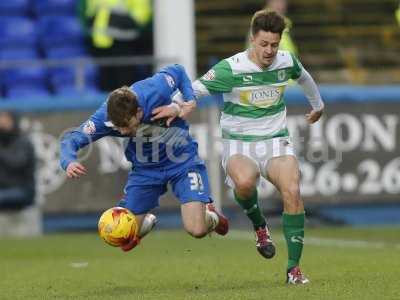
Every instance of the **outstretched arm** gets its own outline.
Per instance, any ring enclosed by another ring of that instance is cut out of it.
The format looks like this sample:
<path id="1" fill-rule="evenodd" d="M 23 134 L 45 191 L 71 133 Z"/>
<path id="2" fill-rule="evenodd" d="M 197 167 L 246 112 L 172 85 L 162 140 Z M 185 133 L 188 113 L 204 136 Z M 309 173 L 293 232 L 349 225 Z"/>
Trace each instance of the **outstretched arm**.
<path id="1" fill-rule="evenodd" d="M 197 101 L 201 98 L 206 96 L 210 96 L 211 94 L 206 87 L 200 80 L 197 80 L 193 82 L 192 86 L 194 93 L 194 100 L 190 101 L 185 101 L 182 94 L 178 92 L 173 97 L 173 102 L 179 105 L 180 112 L 179 113 L 179 117 L 183 119 L 187 119 L 190 114 L 194 111 L 197 106 Z"/>
<path id="2" fill-rule="evenodd" d="M 211 94 L 209 90 L 206 87 L 200 80 L 201 79 L 198 79 L 192 83 L 192 87 L 194 95 L 194 100 L 198 101 L 201 98 L 206 96 L 210 96 Z M 173 101 L 181 102 L 185 101 L 184 97 L 183 97 L 182 93 L 178 92 L 173 97 Z"/>
<path id="3" fill-rule="evenodd" d="M 173 97 L 173 102 L 180 106 L 174 109 L 170 108 L 161 108 L 156 111 L 155 118 L 169 117 L 174 118 L 178 116 L 181 118 L 186 119 L 196 107 L 196 103 L 200 98 L 214 94 L 229 92 L 232 90 L 232 71 L 229 64 L 225 59 L 216 65 L 200 78 L 193 83 L 192 86 L 194 97 L 189 102 L 187 96 L 180 90 L 182 92 L 177 92 Z"/>
<path id="4" fill-rule="evenodd" d="M 229 60 L 222 60 L 201 77 L 198 80 L 194 81 L 192 86 L 194 90 L 195 100 L 198 101 L 203 97 L 208 96 L 215 94 L 228 93 L 232 91 L 233 85 L 233 75 Z M 196 108 L 196 103 L 192 103 L 189 105 L 185 105 L 185 103 L 182 103 L 182 97 L 179 93 L 174 96 L 173 100 L 180 104 L 183 111 L 182 118 L 186 117 Z"/>
<path id="5" fill-rule="evenodd" d="M 319 120 L 323 113 L 324 108 L 324 104 L 322 100 L 317 86 L 315 82 L 309 73 L 303 68 L 300 76 L 297 81 L 302 88 L 309 102 L 312 107 L 311 113 L 306 114 L 306 119 L 309 124 L 313 124 Z"/>
<path id="6" fill-rule="evenodd" d="M 106 122 L 105 103 L 103 106 L 85 122 L 78 128 L 67 132 L 62 138 L 60 144 L 60 166 L 66 171 L 68 178 L 78 178 L 81 176 L 86 174 L 86 168 L 80 163 L 78 161 L 77 155 L 80 149 L 81 149 L 93 142 L 105 136 L 112 135 L 117 135 L 111 127 L 107 127 L 105 123 Z"/>

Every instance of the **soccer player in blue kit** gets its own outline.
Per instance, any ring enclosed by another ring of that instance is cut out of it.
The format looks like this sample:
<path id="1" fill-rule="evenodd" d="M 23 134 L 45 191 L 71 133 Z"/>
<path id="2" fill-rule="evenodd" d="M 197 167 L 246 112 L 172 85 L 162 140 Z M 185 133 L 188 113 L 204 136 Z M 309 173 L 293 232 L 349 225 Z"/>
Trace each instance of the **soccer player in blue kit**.
<path id="1" fill-rule="evenodd" d="M 207 172 L 203 161 L 199 158 L 197 142 L 189 135 L 189 127 L 186 121 L 180 118 L 152 121 L 153 116 L 157 114 L 158 108 L 168 105 L 169 109 L 178 113 L 184 110 L 184 106 L 173 103 L 170 98 L 178 89 L 186 101 L 194 100 L 192 85 L 183 67 L 179 65 L 172 65 L 166 67 L 151 77 L 135 83 L 130 87 L 121 87 L 111 92 L 108 98 L 94 114 L 77 129 L 69 132 L 63 136 L 61 143 L 61 154 L 60 163 L 69 178 L 78 178 L 86 173 L 86 168 L 78 161 L 77 156 L 78 150 L 105 136 L 125 137 L 129 139 L 125 152 L 126 157 L 132 164 L 124 191 L 123 206 L 135 214 L 140 227 L 138 237 L 121 247 L 123 251 L 128 251 L 137 245 L 142 237 L 152 229 L 156 221 L 156 217 L 149 212 L 159 205 L 159 197 L 167 191 L 167 183 L 171 184 L 172 190 L 181 203 L 181 212 L 184 229 L 193 237 L 200 238 L 213 231 L 224 236 L 228 231 L 228 221 L 223 215 L 216 211 L 211 199 Z"/>

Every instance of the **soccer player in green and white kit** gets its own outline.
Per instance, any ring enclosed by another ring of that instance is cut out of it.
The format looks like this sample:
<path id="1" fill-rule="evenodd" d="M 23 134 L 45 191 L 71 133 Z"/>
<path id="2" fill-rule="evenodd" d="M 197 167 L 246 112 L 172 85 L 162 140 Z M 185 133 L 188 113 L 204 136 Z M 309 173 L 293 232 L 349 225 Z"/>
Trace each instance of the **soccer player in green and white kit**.
<path id="1" fill-rule="evenodd" d="M 300 270 L 299 265 L 303 247 L 305 212 L 299 189 L 299 166 L 290 140 L 286 122 L 286 108 L 283 99 L 283 92 L 290 79 L 297 81 L 303 89 L 312 107 L 311 112 L 305 116 L 310 124 L 318 121 L 322 114 L 324 106 L 315 82 L 293 54 L 286 51 L 278 51 L 279 44 L 285 25 L 283 17 L 276 13 L 263 10 L 255 13 L 252 18 L 250 48 L 218 63 L 202 77 L 192 84 L 197 98 L 216 93 L 223 93 L 224 104 L 220 122 L 224 146 L 222 163 L 227 175 L 226 183 L 234 189 L 235 199 L 253 223 L 256 236 L 256 248 L 264 258 L 272 258 L 276 251 L 263 214 L 258 205 L 257 187 L 261 175 L 272 183 L 282 195 L 283 203 L 283 228 L 288 250 L 287 280 L 288 284 L 304 284 L 310 282 Z M 166 108 L 155 110 L 155 118 L 178 116 L 184 118 L 196 107 L 195 101 L 183 102 L 179 94 L 173 98 L 181 107 L 179 112 Z"/>

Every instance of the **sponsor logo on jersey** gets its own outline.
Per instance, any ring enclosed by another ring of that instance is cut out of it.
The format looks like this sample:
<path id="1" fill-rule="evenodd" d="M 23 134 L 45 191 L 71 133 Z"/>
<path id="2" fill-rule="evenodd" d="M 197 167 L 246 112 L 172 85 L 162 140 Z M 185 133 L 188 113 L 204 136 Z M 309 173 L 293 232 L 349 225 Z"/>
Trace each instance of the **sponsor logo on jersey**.
<path id="1" fill-rule="evenodd" d="M 243 78 L 243 82 L 245 83 L 249 83 L 253 81 L 253 76 L 251 75 L 244 75 Z"/>
<path id="2" fill-rule="evenodd" d="M 206 73 L 206 74 L 202 76 L 202 79 L 207 81 L 211 81 L 215 79 L 216 78 L 216 74 L 215 70 L 211 69 Z"/>
<path id="3" fill-rule="evenodd" d="M 167 74 L 164 75 L 168 84 L 171 88 L 174 88 L 175 84 L 175 82 L 172 76 L 171 76 Z"/>
<path id="4" fill-rule="evenodd" d="M 260 107 L 268 107 L 274 104 L 281 99 L 282 91 L 283 91 L 281 87 L 266 87 L 268 88 L 263 88 L 245 91 L 240 91 L 240 102 L 243 104 L 252 105 Z"/>
<path id="5" fill-rule="evenodd" d="M 88 120 L 83 127 L 83 133 L 90 135 L 95 133 L 96 131 L 96 127 L 93 121 L 89 120 Z"/>

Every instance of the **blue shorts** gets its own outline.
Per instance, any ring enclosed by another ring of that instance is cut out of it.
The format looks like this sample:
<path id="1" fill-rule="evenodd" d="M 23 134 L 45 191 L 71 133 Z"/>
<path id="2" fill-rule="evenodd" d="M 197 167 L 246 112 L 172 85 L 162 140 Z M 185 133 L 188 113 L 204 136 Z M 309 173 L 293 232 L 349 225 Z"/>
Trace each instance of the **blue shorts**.
<path id="1" fill-rule="evenodd" d="M 211 201 L 208 177 L 206 167 L 202 162 L 198 161 L 168 168 L 153 168 L 135 169 L 129 173 L 128 181 L 125 187 L 125 196 L 120 205 L 125 207 L 135 214 L 145 214 L 159 205 L 159 199 L 167 190 L 167 183 L 171 184 L 173 192 L 182 204 L 195 201 L 206 203 L 210 203 Z"/>

